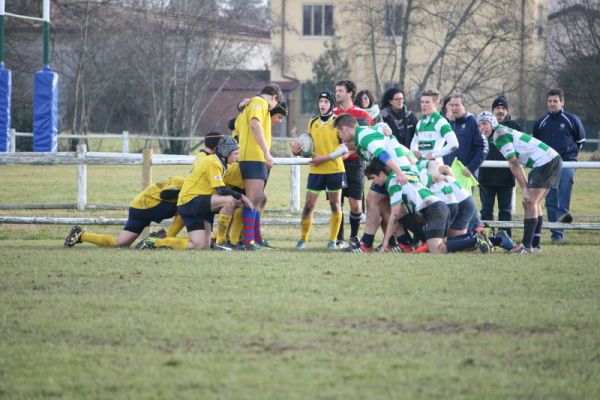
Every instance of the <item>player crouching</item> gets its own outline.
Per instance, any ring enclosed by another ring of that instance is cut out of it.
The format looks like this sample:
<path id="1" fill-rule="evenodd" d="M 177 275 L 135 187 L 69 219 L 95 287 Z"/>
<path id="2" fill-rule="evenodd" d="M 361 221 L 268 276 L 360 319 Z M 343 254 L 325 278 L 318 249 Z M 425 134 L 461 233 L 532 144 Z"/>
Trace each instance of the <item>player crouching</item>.
<path id="1" fill-rule="evenodd" d="M 177 208 L 185 223 L 188 233 L 188 238 L 167 238 L 161 239 L 149 238 L 144 241 L 147 248 L 162 247 L 181 249 L 209 249 L 211 244 L 211 232 L 215 214 L 217 213 L 218 223 L 217 238 L 225 238 L 235 208 L 243 205 L 254 210 L 252 202 L 244 195 L 225 186 L 223 175 L 228 165 L 238 161 L 239 144 L 232 137 L 225 137 L 219 140 L 216 154 L 209 155 L 197 163 L 190 174 L 186 177 L 179 197 Z M 215 245 L 215 249 L 228 250 L 228 248 Z"/>
<path id="2" fill-rule="evenodd" d="M 421 182 L 417 173 L 413 171 L 405 171 L 408 182 L 404 184 L 398 183 L 394 172 L 388 172 L 385 165 L 378 160 L 373 160 L 367 167 L 365 171 L 368 179 L 373 180 L 374 183 L 385 187 L 390 197 L 391 211 L 383 242 L 385 247 L 396 230 L 398 221 L 407 213 L 412 214 L 425 221 L 425 232 L 427 249 L 431 253 L 441 253 L 456 252 L 476 248 L 480 243 L 479 238 L 467 236 L 445 241 L 446 231 L 448 225 L 449 211 L 447 205 Z"/>

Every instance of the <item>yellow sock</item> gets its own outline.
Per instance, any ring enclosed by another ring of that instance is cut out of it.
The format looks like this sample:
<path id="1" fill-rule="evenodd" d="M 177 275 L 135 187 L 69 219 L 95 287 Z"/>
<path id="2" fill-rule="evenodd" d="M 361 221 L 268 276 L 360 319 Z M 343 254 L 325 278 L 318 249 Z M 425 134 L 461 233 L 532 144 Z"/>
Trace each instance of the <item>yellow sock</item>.
<path id="1" fill-rule="evenodd" d="M 242 233 L 243 226 L 242 215 L 242 208 L 236 208 L 234 212 L 232 220 L 230 224 L 230 239 L 231 243 L 236 244 L 241 240 L 243 240 Z"/>
<path id="2" fill-rule="evenodd" d="M 227 231 L 232 219 L 232 215 L 217 214 L 217 219 L 218 225 L 217 223 L 216 242 L 218 244 L 224 244 L 226 241 Z"/>
<path id="3" fill-rule="evenodd" d="M 342 222 L 343 216 L 342 212 L 340 211 L 341 212 L 331 213 L 330 222 L 330 227 L 329 240 L 334 241 L 336 240 L 339 229 Z"/>
<path id="4" fill-rule="evenodd" d="M 302 219 L 301 222 L 301 238 L 304 242 L 308 242 L 308 237 L 312 228 L 313 220 L 312 218 L 308 218 L 306 219 Z"/>
<path id="5" fill-rule="evenodd" d="M 186 250 L 188 247 L 189 239 L 184 237 L 169 237 L 161 239 L 155 239 L 155 247 L 165 247 L 182 250 Z"/>
<path id="6" fill-rule="evenodd" d="M 116 238 L 114 236 L 106 234 L 95 234 L 87 232 L 83 232 L 81 236 L 81 241 L 91 243 L 101 247 L 115 247 L 116 242 Z"/>
<path id="7" fill-rule="evenodd" d="M 173 220 L 172 224 L 169 228 L 167 232 L 167 237 L 176 237 L 179 232 L 185 227 L 185 224 L 183 218 L 178 214 L 176 214 Z"/>

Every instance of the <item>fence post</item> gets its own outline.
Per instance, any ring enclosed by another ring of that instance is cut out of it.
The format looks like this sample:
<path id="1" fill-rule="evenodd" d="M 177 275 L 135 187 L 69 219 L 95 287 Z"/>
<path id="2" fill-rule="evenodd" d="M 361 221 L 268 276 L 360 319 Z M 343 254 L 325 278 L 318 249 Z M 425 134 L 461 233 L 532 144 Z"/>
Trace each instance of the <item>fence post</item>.
<path id="1" fill-rule="evenodd" d="M 129 153 L 129 132 L 127 131 L 123 131 L 122 136 L 122 152 L 125 153 Z"/>
<path id="2" fill-rule="evenodd" d="M 291 187 L 290 192 L 290 196 L 291 212 L 296 213 L 300 211 L 300 165 L 291 165 L 291 177 L 290 181 Z"/>
<path id="3" fill-rule="evenodd" d="M 10 143 L 9 152 L 13 153 L 16 152 L 16 130 L 14 129 L 10 129 L 9 132 L 9 137 Z"/>
<path id="4" fill-rule="evenodd" d="M 152 183 L 152 165 L 153 149 L 143 149 L 143 161 L 142 182 L 142 191 Z"/>
<path id="5" fill-rule="evenodd" d="M 77 151 L 76 155 L 78 160 L 82 160 L 82 163 L 77 165 L 77 210 L 84 211 L 86 206 L 87 200 L 87 165 L 85 162 L 87 148 L 86 144 L 78 144 L 77 147 Z"/>

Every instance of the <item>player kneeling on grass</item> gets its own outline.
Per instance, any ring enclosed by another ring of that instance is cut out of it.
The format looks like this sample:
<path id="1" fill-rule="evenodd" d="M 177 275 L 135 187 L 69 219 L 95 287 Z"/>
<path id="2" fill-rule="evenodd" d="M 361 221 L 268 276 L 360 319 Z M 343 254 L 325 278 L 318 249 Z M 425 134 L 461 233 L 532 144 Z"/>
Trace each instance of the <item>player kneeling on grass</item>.
<path id="1" fill-rule="evenodd" d="M 374 160 L 367 166 L 366 173 L 367 177 L 375 183 L 385 187 L 390 197 L 391 212 L 384 239 L 384 250 L 390 249 L 387 244 L 390 238 L 395 232 L 397 223 L 406 213 L 413 214 L 425 221 L 425 231 L 427 248 L 430 253 L 447 253 L 473 249 L 484 243 L 479 243 L 478 238 L 470 237 L 459 238 L 448 241 L 444 241 L 449 215 L 449 210 L 445 203 L 424 186 L 417 173 L 413 171 L 406 171 L 407 183 L 402 184 L 397 182 L 394 172 L 388 173 L 386 167 L 378 160 Z"/>
<path id="2" fill-rule="evenodd" d="M 402 167 L 408 169 L 415 159 L 411 152 L 397 141 L 395 137 L 386 135 L 374 127 L 359 126 L 355 118 L 348 114 L 342 114 L 337 116 L 334 124 L 340 137 L 349 150 L 355 151 L 366 161 L 377 159 L 394 173 L 394 179 L 402 184 L 407 182 L 407 178 L 402 171 Z M 359 243 L 354 243 L 347 251 L 356 252 L 373 252 L 373 241 L 377 230 L 381 224 L 384 230 L 389 216 L 389 204 L 387 191 L 381 185 L 373 184 L 367 196 L 367 211 L 365 231 Z"/>
<path id="3" fill-rule="evenodd" d="M 177 213 L 177 199 L 184 182 L 184 177 L 171 177 L 150 186 L 133 199 L 130 205 L 127 222 L 124 229 L 118 237 L 106 234 L 96 234 L 88 232 L 82 227 L 74 226 L 65 240 L 64 247 L 72 247 L 78 243 L 87 242 L 102 247 L 129 247 L 152 222 L 158 222 L 175 217 L 173 223 L 165 235 L 169 237 L 176 236 L 183 226 L 183 221 Z"/>
<path id="4" fill-rule="evenodd" d="M 218 213 L 218 226 L 217 239 L 225 238 L 234 209 L 242 204 L 246 207 L 254 209 L 252 202 L 244 195 L 225 186 L 223 176 L 228 164 L 232 164 L 237 161 L 239 145 L 232 137 L 224 137 L 219 141 L 216 154 L 207 156 L 195 165 L 193 171 L 186 177 L 180 194 L 177 208 L 185 223 L 188 233 L 188 238 L 167 238 L 163 239 L 149 238 L 145 240 L 143 248 L 165 247 L 180 249 L 208 249 L 211 245 L 211 232 L 215 213 Z M 229 248 L 215 245 L 215 249 L 230 250 Z"/>
<path id="5" fill-rule="evenodd" d="M 291 143 L 290 147 L 293 154 L 312 157 L 307 184 L 306 198 L 301 220 L 301 238 L 296 245 L 296 249 L 300 250 L 305 248 L 313 223 L 313 214 L 316 202 L 321 191 L 326 190 L 331 209 L 329 239 L 326 245 L 327 249 L 337 249 L 335 240 L 342 222 L 341 197 L 342 190 L 346 185 L 346 177 L 344 164 L 341 157 L 347 152 L 346 146 L 340 143 L 334 124 L 333 108 L 335 99 L 331 93 L 324 91 L 319 94 L 318 103 L 320 115 L 310 121 L 308 127 L 310 140 L 313 144 L 312 152 L 306 153 L 300 142 Z"/>
<path id="6" fill-rule="evenodd" d="M 558 153 L 546 144 L 525 133 L 514 130 L 503 125 L 499 125 L 494 115 L 487 110 L 478 115 L 477 119 L 480 131 L 488 138 L 492 137 L 493 143 L 508 161 L 510 170 L 514 176 L 522 191 L 522 202 L 524 209 L 524 229 L 522 243 L 518 244 L 512 251 L 513 253 L 528 254 L 540 247 L 540 241 L 543 218 L 541 207 L 541 202 L 545 197 L 550 189 L 557 187 L 561 175 L 562 161 Z M 527 178 L 523 166 L 532 168 Z"/>

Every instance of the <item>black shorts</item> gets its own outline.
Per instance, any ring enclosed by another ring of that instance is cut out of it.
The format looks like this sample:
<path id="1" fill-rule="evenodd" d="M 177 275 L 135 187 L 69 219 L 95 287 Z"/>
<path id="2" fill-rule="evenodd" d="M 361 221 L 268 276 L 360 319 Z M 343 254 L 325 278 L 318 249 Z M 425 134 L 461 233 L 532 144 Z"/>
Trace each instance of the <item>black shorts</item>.
<path id="1" fill-rule="evenodd" d="M 162 201 L 162 202 L 152 208 L 144 209 L 140 209 L 131 207 L 129 208 L 128 217 L 124 230 L 139 234 L 143 231 L 143 229 L 149 226 L 152 221 L 158 223 L 166 219 L 174 217 L 177 212 L 177 206 L 175 202 Z"/>
<path id="2" fill-rule="evenodd" d="M 176 208 L 183 219 L 188 232 L 196 230 L 204 230 L 204 223 L 207 222 L 212 226 L 214 221 L 214 213 L 211 208 L 211 199 L 212 195 L 198 195 L 188 202 Z"/>
<path id="3" fill-rule="evenodd" d="M 449 211 L 448 224 L 451 225 L 457 215 L 458 211 L 458 203 L 454 203 L 452 204 L 446 204 L 448 208 Z"/>
<path id="4" fill-rule="evenodd" d="M 557 188 L 560 179 L 562 167 L 562 161 L 559 155 L 549 162 L 539 167 L 533 168 L 528 175 L 528 188 L 539 188 L 552 189 Z"/>
<path id="5" fill-rule="evenodd" d="M 265 162 L 257 161 L 240 161 L 239 163 L 241 175 L 243 180 L 252 179 L 259 179 L 267 182 L 269 173 Z"/>
<path id="6" fill-rule="evenodd" d="M 365 175 L 364 171 L 365 167 L 363 161 L 359 158 L 351 160 L 345 160 L 344 163 L 347 182 L 347 187 L 343 189 L 342 196 L 352 198 L 357 200 L 361 200 L 363 196 Z"/>
<path id="7" fill-rule="evenodd" d="M 323 190 L 330 191 L 339 191 L 347 186 L 346 181 L 346 175 L 344 171 L 339 173 L 323 174 L 314 174 L 310 173 L 308 177 L 307 184 L 307 190 L 312 191 L 318 192 Z"/>
<path id="8" fill-rule="evenodd" d="M 459 203 L 457 212 L 454 218 L 450 224 L 450 229 L 455 230 L 463 230 L 468 228 L 469 223 L 473 217 L 477 213 L 477 209 L 474 201 L 472 197 L 468 197 Z"/>
<path id="9" fill-rule="evenodd" d="M 389 194 L 385 186 L 386 185 L 378 185 L 374 183 L 372 183 L 369 190 L 389 197 Z"/>
<path id="10" fill-rule="evenodd" d="M 427 239 L 438 238 L 445 238 L 447 229 L 449 212 L 447 205 L 443 201 L 438 201 L 421 210 L 421 213 L 425 219 L 425 233 Z"/>

